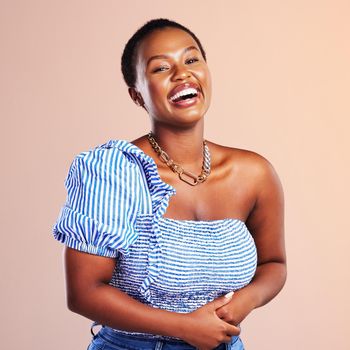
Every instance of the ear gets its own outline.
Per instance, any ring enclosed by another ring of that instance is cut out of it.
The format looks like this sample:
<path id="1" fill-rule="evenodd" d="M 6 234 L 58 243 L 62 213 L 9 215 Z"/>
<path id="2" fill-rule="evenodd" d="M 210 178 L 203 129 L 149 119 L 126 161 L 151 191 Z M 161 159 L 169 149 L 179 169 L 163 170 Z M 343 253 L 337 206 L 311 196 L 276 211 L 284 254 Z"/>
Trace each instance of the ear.
<path id="1" fill-rule="evenodd" d="M 133 87 L 129 87 L 128 91 L 131 98 L 134 102 L 136 104 L 143 107 L 144 106 L 144 102 L 140 93 Z"/>

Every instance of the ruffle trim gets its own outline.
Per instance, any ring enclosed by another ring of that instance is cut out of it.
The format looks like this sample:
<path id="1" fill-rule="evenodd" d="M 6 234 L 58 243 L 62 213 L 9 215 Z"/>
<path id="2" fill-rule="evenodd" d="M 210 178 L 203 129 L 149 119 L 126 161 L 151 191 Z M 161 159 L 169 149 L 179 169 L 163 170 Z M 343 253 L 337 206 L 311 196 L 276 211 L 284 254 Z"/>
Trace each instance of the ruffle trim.
<path id="1" fill-rule="evenodd" d="M 56 239 L 64 244 L 69 247 L 80 251 L 101 256 L 115 258 L 118 254 L 117 250 L 106 247 L 92 246 L 94 245 L 90 244 L 84 242 L 78 241 L 67 235 L 56 230 L 53 231 L 53 232 Z"/>
<path id="2" fill-rule="evenodd" d="M 138 147 L 126 140 L 112 140 L 101 146 L 106 148 L 117 147 L 122 151 L 130 154 L 140 161 L 144 173 L 146 177 L 147 183 L 150 193 L 152 204 L 152 231 L 152 235 L 150 238 L 150 248 L 148 252 L 148 263 L 146 276 L 141 285 L 139 291 L 144 298 L 149 302 L 151 301 L 151 285 L 156 281 L 160 271 L 160 261 L 162 254 L 162 234 L 159 228 L 159 220 L 164 214 L 169 204 L 170 197 L 176 194 L 176 189 L 170 185 L 162 181 L 159 175 L 155 161 Z"/>
<path id="3" fill-rule="evenodd" d="M 118 232 L 111 231 L 110 227 L 81 213 L 74 211 L 66 205 L 62 209 L 59 218 L 53 228 L 53 234 L 56 239 L 70 247 L 84 252 L 109 257 L 117 257 L 118 251 L 124 255 L 129 255 L 129 247 L 138 239 L 138 234 L 131 223 L 126 223 L 122 220 L 116 225 Z"/>

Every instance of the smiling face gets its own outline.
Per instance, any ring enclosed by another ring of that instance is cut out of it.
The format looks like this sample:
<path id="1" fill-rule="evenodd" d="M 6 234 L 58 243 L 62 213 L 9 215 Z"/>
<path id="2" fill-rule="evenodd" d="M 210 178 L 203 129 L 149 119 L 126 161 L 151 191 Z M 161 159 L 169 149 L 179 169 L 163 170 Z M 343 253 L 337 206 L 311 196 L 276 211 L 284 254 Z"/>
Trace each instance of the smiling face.
<path id="1" fill-rule="evenodd" d="M 196 42 L 191 35 L 181 29 L 173 28 L 166 28 L 152 32 L 140 44 L 137 51 L 136 66 L 136 81 L 135 88 L 130 88 L 130 93 L 133 99 L 137 102 L 137 96 L 141 96 L 144 107 L 154 121 L 179 126 L 190 125 L 200 120 L 209 108 L 211 96 L 211 81 L 209 69 Z"/>

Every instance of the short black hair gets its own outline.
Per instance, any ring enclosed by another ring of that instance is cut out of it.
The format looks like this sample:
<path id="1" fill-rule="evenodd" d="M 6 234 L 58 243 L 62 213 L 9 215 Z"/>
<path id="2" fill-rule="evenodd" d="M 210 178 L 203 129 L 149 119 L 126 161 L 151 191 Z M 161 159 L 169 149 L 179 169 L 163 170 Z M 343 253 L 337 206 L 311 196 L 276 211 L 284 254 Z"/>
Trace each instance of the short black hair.
<path id="1" fill-rule="evenodd" d="M 171 27 L 180 29 L 186 32 L 191 35 L 198 45 L 202 55 L 206 62 L 206 54 L 200 41 L 194 33 L 184 26 L 174 21 L 168 19 L 162 18 L 158 19 L 154 19 L 147 22 L 135 32 L 133 36 L 129 39 L 124 49 L 121 60 L 121 68 L 124 80 L 129 87 L 134 87 L 136 82 L 136 74 L 135 63 L 137 47 L 142 40 L 153 31 Z"/>

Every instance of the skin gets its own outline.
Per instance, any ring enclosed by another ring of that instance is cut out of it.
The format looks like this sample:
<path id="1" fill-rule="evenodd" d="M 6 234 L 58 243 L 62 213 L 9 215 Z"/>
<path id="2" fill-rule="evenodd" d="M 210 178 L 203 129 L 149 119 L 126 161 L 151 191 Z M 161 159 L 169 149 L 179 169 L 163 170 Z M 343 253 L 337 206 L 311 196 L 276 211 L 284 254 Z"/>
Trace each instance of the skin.
<path id="1" fill-rule="evenodd" d="M 254 239 L 258 254 L 258 264 L 256 273 L 250 284 L 234 293 L 231 299 L 221 297 L 187 314 L 179 314 L 146 306 L 117 289 L 108 285 L 117 261 L 113 259 L 87 254 L 69 248 L 65 249 L 65 260 L 68 307 L 73 311 L 113 328 L 179 337 L 194 346 L 203 350 L 212 349 L 221 343 L 229 341 L 231 336 L 241 333 L 238 326 L 253 309 L 266 304 L 278 294 L 286 281 L 286 260 L 284 242 L 284 216 L 283 193 L 279 179 L 271 164 L 263 157 L 253 152 L 224 146 L 207 141 L 211 155 L 211 174 L 205 182 L 197 186 L 190 186 L 179 179 L 156 155 L 145 135 L 132 142 L 155 160 L 161 179 L 176 188 L 177 194 L 171 198 L 165 216 L 176 219 L 199 220 L 213 220 L 225 218 L 237 218 L 245 222 Z M 210 106 L 211 90 L 211 80 L 209 70 L 194 39 L 184 31 L 172 27 L 152 32 L 139 46 L 136 63 L 137 79 L 135 86 L 128 89 L 132 100 L 147 111 L 157 141 L 173 160 L 181 164 L 185 169 L 197 174 L 201 172 L 204 123 L 204 116 Z M 202 93 L 198 103 L 191 107 L 181 109 L 171 104 L 167 97 L 174 87 L 185 82 L 194 82 L 200 86 Z M 155 56 L 164 56 L 150 60 Z"/>

